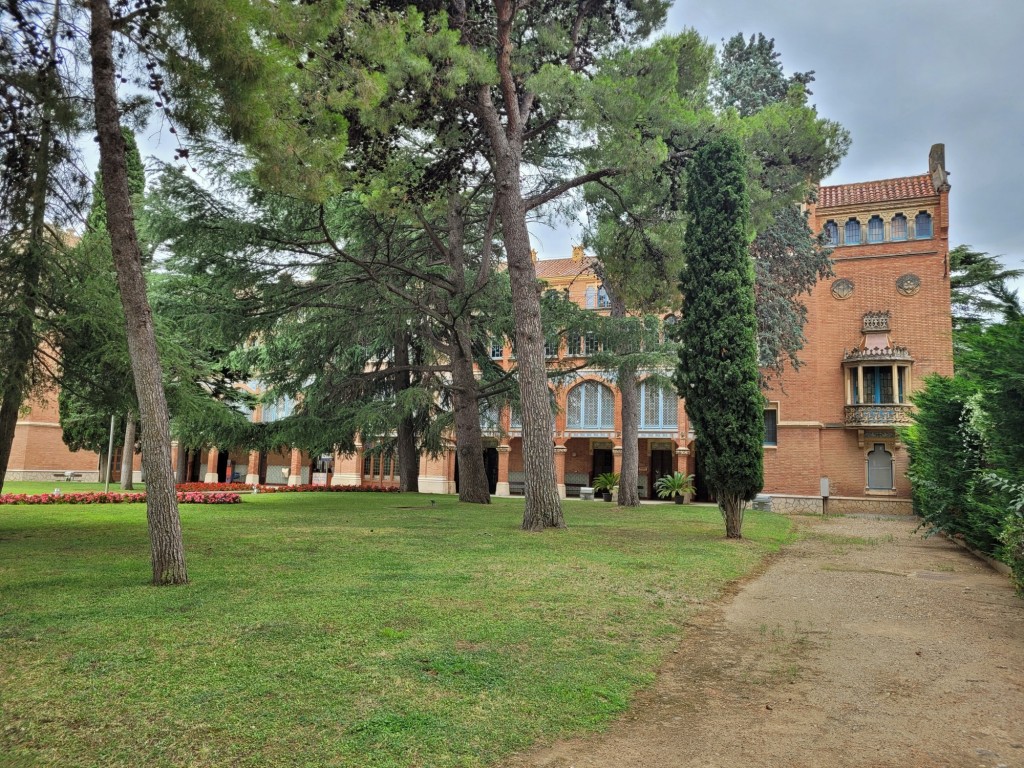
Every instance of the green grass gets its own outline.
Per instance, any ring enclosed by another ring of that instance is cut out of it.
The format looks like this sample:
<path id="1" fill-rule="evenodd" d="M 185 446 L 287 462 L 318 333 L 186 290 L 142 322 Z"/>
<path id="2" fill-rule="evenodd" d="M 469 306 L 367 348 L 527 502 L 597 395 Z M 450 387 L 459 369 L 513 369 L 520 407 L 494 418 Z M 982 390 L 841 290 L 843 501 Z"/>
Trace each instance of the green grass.
<path id="1" fill-rule="evenodd" d="M 628 510 L 591 502 L 566 502 L 567 532 L 520 533 L 521 500 L 501 500 L 487 508 L 459 504 L 452 496 L 348 494 L 245 495 L 240 506 L 181 506 L 191 586 L 171 588 L 148 587 L 148 547 L 143 506 L 0 506 L 0 765 L 123 766 L 481 766 L 541 739 L 600 728 L 627 706 L 634 691 L 651 682 L 658 663 L 678 640 L 689 613 L 791 538 L 789 521 L 782 517 L 748 512 L 743 542 L 726 542 L 720 514 L 711 507 L 664 505 Z"/>

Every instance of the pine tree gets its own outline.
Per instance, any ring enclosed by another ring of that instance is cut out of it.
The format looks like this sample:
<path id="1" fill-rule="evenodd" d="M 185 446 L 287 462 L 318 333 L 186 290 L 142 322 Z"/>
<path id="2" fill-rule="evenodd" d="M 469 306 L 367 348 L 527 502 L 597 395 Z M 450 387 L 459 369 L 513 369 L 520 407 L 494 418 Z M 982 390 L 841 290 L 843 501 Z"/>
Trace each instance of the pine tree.
<path id="1" fill-rule="evenodd" d="M 753 266 L 747 252 L 749 205 L 746 193 L 745 160 L 737 140 L 724 135 L 713 138 L 696 153 L 689 175 L 686 208 L 689 218 L 684 248 L 686 263 L 679 282 L 683 300 L 682 321 L 677 325 L 680 348 L 675 380 L 679 392 L 685 397 L 687 412 L 696 432 L 698 449 L 703 457 L 708 487 L 717 499 L 724 518 L 727 538 L 741 538 L 744 507 L 763 487 L 764 400 L 759 389 Z"/>

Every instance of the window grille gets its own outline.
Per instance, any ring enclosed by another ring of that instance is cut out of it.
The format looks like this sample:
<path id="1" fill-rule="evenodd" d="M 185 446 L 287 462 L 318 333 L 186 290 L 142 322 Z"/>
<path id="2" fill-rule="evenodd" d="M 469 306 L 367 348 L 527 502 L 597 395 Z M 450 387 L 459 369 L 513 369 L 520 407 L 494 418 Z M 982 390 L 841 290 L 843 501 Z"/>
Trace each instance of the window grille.
<path id="1" fill-rule="evenodd" d="M 926 212 L 921 211 L 915 218 L 915 239 L 928 239 L 932 237 L 932 217 Z"/>
<path id="2" fill-rule="evenodd" d="M 612 429 L 614 425 L 614 394 L 610 388 L 595 381 L 586 381 L 569 390 L 567 401 L 567 427 L 571 429 Z"/>
<path id="3" fill-rule="evenodd" d="M 764 442 L 765 445 L 777 445 L 777 411 L 774 409 L 765 409 L 764 414 L 765 433 Z"/>
<path id="4" fill-rule="evenodd" d="M 504 344 L 502 339 L 492 339 L 490 347 L 490 355 L 491 359 L 501 359 L 503 356 L 503 351 Z"/>
<path id="5" fill-rule="evenodd" d="M 363 459 L 363 467 L 362 471 L 364 476 L 371 476 L 371 456 L 368 454 L 364 454 Z"/>
<path id="6" fill-rule="evenodd" d="M 868 227 L 867 238 L 869 243 L 879 243 L 883 241 L 884 237 L 884 224 L 882 218 L 876 215 L 871 217 L 868 223 Z"/>
<path id="7" fill-rule="evenodd" d="M 600 351 L 601 345 L 594 333 L 587 333 L 584 339 L 584 353 L 587 355 L 592 355 L 597 353 Z"/>
<path id="8" fill-rule="evenodd" d="M 579 356 L 581 352 L 581 337 L 578 335 L 570 335 L 568 339 L 568 356 Z"/>
<path id="9" fill-rule="evenodd" d="M 891 219 L 890 230 L 890 239 L 893 241 L 902 241 L 907 239 L 907 232 L 908 222 L 906 217 L 902 214 L 897 214 Z"/>
<path id="10" fill-rule="evenodd" d="M 585 293 L 585 308 L 596 308 L 596 301 L 597 291 L 595 286 L 587 286 Z"/>
<path id="11" fill-rule="evenodd" d="M 861 223 L 856 219 L 851 218 L 845 225 L 844 232 L 844 237 L 845 245 L 859 245 L 861 241 Z"/>
<path id="12" fill-rule="evenodd" d="M 678 400 L 676 395 L 672 390 L 658 387 L 647 382 L 641 382 L 641 427 L 645 429 L 663 429 L 676 427 L 678 422 Z"/>
<path id="13" fill-rule="evenodd" d="M 372 466 L 371 475 L 377 478 L 380 474 L 381 464 L 381 453 L 374 453 L 372 456 Z"/>
<path id="14" fill-rule="evenodd" d="M 610 298 L 605 288 L 603 286 L 598 289 L 597 296 L 597 304 L 598 308 L 607 308 L 611 306 Z"/>

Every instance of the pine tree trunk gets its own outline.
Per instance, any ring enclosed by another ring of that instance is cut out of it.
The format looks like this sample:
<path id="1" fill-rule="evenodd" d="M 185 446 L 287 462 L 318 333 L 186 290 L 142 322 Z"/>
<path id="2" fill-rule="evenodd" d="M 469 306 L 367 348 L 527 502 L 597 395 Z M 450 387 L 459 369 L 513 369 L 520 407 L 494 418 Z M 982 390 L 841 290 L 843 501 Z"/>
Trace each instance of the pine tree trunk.
<path id="1" fill-rule="evenodd" d="M 107 220 L 122 303 L 125 314 L 128 346 L 142 425 L 142 461 L 147 484 L 147 515 L 151 547 L 153 584 L 183 584 L 188 582 L 171 458 L 169 420 L 151 308 L 149 304 L 129 192 L 124 141 L 120 124 L 113 53 L 111 8 L 108 0 L 92 0 L 89 5 L 91 13 L 90 54 L 103 190 L 107 208 Z"/>
<path id="2" fill-rule="evenodd" d="M 0 493 L 2 491 L 11 455 L 18 414 L 23 402 L 29 381 L 30 369 L 36 346 L 35 325 L 39 285 L 43 264 L 46 259 L 46 207 L 51 167 L 52 135 L 52 106 L 48 104 L 43 108 L 30 204 L 29 241 L 19 253 L 17 246 L 12 246 L 12 252 L 20 263 L 23 295 L 12 327 L 9 348 L 3 351 L 7 367 L 7 375 L 0 384 Z M 55 58 L 60 10 L 60 3 L 55 3 L 49 37 L 49 56 L 51 60 Z M 41 75 L 51 83 L 56 69 L 51 68 Z"/>
<path id="3" fill-rule="evenodd" d="M 621 401 L 622 437 L 622 458 L 618 502 L 619 506 L 635 507 L 640 505 L 638 490 L 639 459 L 638 435 L 640 414 L 639 391 L 636 369 L 629 366 L 622 366 L 618 372 L 618 385 Z"/>
<path id="4" fill-rule="evenodd" d="M 467 321 L 461 320 L 456 323 L 451 363 L 453 404 L 459 472 L 459 500 L 467 503 L 489 504 L 491 500 L 483 455 L 483 444 L 478 397 L 478 386 L 473 365 L 471 342 Z"/>
<path id="5" fill-rule="evenodd" d="M 124 440 L 122 452 L 121 473 L 120 487 L 124 490 L 133 490 L 133 462 L 135 449 L 136 429 L 135 416 L 130 410 L 126 415 L 126 423 Z"/>
<path id="6" fill-rule="evenodd" d="M 494 0 L 497 19 L 497 59 L 499 86 L 504 102 L 504 122 L 493 99 L 490 86 L 478 88 L 475 110 L 489 143 L 489 158 L 496 185 L 496 201 L 510 277 L 523 428 L 522 443 L 525 480 L 525 505 L 522 529 L 538 532 L 548 527 L 564 528 L 565 524 L 556 484 L 553 439 L 538 285 L 526 220 L 527 206 L 522 194 L 521 180 L 525 126 L 523 107 L 533 102 L 533 97 L 526 99 L 514 69 L 512 32 L 517 6 L 509 0 Z M 464 9 L 455 15 L 461 22 L 465 15 Z"/>
<path id="7" fill-rule="evenodd" d="M 746 503 L 741 495 L 732 493 L 720 497 L 719 504 L 726 527 L 726 536 L 730 539 L 741 539 L 744 514 Z"/>
<path id="8" fill-rule="evenodd" d="M 399 490 L 403 492 L 418 492 L 419 464 L 420 455 L 418 450 L 415 420 L 413 414 L 406 414 L 399 422 L 397 429 L 397 450 L 398 456 Z M 396 374 L 394 384 L 396 395 L 412 387 L 411 373 L 408 369 L 410 364 L 410 335 L 407 330 L 403 329 L 396 334 L 394 355 L 393 359 L 396 366 L 405 369 Z"/>

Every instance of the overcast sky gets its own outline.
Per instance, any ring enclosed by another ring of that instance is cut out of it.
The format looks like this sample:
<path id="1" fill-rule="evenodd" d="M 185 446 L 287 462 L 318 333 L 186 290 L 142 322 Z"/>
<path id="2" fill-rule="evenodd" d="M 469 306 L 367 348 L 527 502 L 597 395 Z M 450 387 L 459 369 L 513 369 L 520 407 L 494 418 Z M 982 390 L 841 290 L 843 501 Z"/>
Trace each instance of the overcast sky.
<path id="1" fill-rule="evenodd" d="M 944 142 L 951 185 L 950 244 L 968 243 L 981 250 L 1004 257 L 1004 264 L 1024 268 L 1024 216 L 1018 184 L 1024 184 L 1024 69 L 1024 2 L 1018 0 L 781 0 L 677 0 L 669 15 L 669 33 L 691 26 L 716 45 L 737 32 L 773 37 L 787 72 L 815 70 L 812 99 L 821 115 L 841 122 L 852 133 L 852 149 L 827 185 L 926 173 L 930 145 Z M 554 229 L 532 225 L 533 241 L 542 258 L 568 257 L 579 233 L 567 224 Z M 171 135 L 140 136 L 144 151 L 168 158 L 176 145 Z M 1024 290 L 1024 279 L 1015 284 Z"/>
<path id="2" fill-rule="evenodd" d="M 1005 264 L 1024 268 L 1024 217 L 1018 185 L 1024 185 L 1024 63 L 1024 3 L 1019 0 L 832 0 L 677 0 L 669 15 L 668 32 L 692 27 L 715 45 L 738 32 L 773 37 L 787 72 L 814 70 L 816 79 L 810 87 L 820 114 L 843 124 L 852 134 L 853 146 L 837 172 L 823 183 L 839 184 L 927 173 L 928 152 L 933 143 L 946 144 L 946 162 L 950 175 L 950 246 L 965 243 L 1004 257 Z M 569 256 L 569 235 L 535 227 L 535 240 L 544 257 Z"/>

